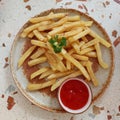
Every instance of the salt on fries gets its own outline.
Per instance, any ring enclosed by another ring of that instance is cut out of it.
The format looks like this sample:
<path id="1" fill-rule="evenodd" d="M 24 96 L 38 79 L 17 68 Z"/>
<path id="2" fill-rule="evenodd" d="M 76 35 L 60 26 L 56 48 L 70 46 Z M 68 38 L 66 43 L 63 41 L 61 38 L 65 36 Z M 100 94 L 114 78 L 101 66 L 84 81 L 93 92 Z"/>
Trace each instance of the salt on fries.
<path id="1" fill-rule="evenodd" d="M 80 75 L 82 75 L 89 81 L 93 82 L 93 86 L 98 86 L 100 81 L 97 79 L 92 69 L 92 61 L 90 61 L 90 58 L 94 58 L 98 59 L 99 65 L 104 69 L 108 68 L 108 65 L 103 61 L 100 46 L 101 44 L 108 48 L 112 46 L 111 45 L 108 41 L 105 40 L 92 30 L 90 29 L 91 25 L 92 27 L 93 21 L 82 21 L 79 15 L 71 16 L 67 13 L 53 13 L 53 12 L 45 16 L 32 18 L 29 20 L 30 24 L 29 26 L 24 29 L 21 35 L 22 38 L 27 38 L 31 39 L 31 46 L 21 57 L 18 62 L 18 67 L 21 67 L 26 59 L 29 57 L 31 59 L 27 62 L 29 66 L 41 65 L 47 63 L 48 66 L 43 67 L 44 65 L 30 75 L 30 79 L 32 79 L 36 77 L 40 77 L 37 79 L 45 79 L 45 82 L 41 83 L 29 83 L 27 87 L 27 89 L 31 91 L 41 89 L 52 86 L 51 87 L 51 91 L 52 91 L 58 88 L 62 83 L 62 82 L 71 77 L 76 77 Z M 90 40 L 87 37 L 88 35 L 92 37 L 94 39 Z"/>

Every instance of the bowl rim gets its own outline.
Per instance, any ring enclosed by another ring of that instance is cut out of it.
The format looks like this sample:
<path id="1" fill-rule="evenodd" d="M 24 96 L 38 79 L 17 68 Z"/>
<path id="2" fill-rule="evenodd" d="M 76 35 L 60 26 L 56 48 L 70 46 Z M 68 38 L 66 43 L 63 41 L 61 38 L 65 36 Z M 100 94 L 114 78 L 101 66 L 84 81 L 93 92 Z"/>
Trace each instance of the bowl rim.
<path id="1" fill-rule="evenodd" d="M 12 54 L 14 49 L 15 43 L 16 43 L 18 38 L 22 31 L 29 23 L 29 21 L 27 21 L 21 28 L 15 37 L 14 42 L 13 40 L 12 46 L 10 52 L 10 70 L 14 81 L 16 85 L 25 98 L 27 99 L 35 105 L 38 106 L 38 107 L 51 112 L 58 112 L 63 113 L 67 111 L 65 111 L 60 109 L 56 109 L 49 107 L 46 106 L 41 104 L 36 101 L 31 97 L 27 94 L 26 90 L 23 89 L 20 84 L 17 80 L 16 76 L 14 72 L 13 62 L 12 59 L 13 55 Z M 75 9 L 67 8 L 68 9 L 64 8 L 60 8 L 54 9 L 52 7 L 52 9 L 44 11 L 39 14 L 33 17 L 40 16 L 42 16 L 51 12 L 71 12 L 76 13 L 83 16 L 87 17 L 87 19 L 93 20 L 93 21 L 103 34 L 105 34 L 106 40 L 110 42 L 111 44 L 111 41 L 107 33 L 103 27 L 93 18 L 82 12 Z M 104 92 L 109 85 L 110 84 L 114 69 L 114 54 L 113 47 L 109 48 L 112 50 L 110 50 L 111 54 L 111 67 L 108 78 L 107 82 L 104 86 L 101 92 L 99 92 L 99 93 L 92 102 L 93 102 L 99 98 Z"/>
<path id="2" fill-rule="evenodd" d="M 93 96 L 91 88 L 87 82 L 84 82 L 86 81 L 80 78 L 72 77 L 74 78 L 70 78 L 64 81 L 59 88 L 58 93 L 58 100 L 60 104 L 64 110 L 70 113 L 76 114 L 85 112 L 90 106 L 92 104 L 92 100 Z M 76 110 L 73 110 L 64 105 L 61 99 L 60 94 L 62 88 L 64 84 L 65 84 L 70 81 L 76 81 L 76 80 L 84 84 L 87 88 L 89 95 L 89 97 L 87 102 L 84 107 L 81 108 Z"/>

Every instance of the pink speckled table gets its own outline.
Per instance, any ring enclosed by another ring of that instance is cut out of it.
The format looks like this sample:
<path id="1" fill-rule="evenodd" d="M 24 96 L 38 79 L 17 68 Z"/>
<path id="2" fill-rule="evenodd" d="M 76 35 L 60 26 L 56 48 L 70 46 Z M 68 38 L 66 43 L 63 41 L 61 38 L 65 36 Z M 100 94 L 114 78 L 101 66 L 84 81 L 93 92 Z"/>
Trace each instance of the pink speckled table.
<path id="1" fill-rule="evenodd" d="M 31 17 L 38 14 L 43 11 L 52 8 L 73 8 L 88 14 L 100 23 L 107 32 L 112 42 L 113 43 L 120 35 L 120 0 L 55 0 L 0 0 L 0 120 L 10 120 L 8 119 L 15 120 L 120 120 L 120 70 L 119 72 L 120 66 L 120 47 L 119 43 L 115 48 L 114 43 L 113 46 L 115 54 L 115 68 L 111 83 L 105 92 L 98 100 L 94 102 L 88 110 L 82 114 L 72 115 L 73 114 L 63 113 L 52 113 L 41 109 L 30 103 L 20 92 L 16 86 L 14 82 L 10 71 L 9 62 L 9 58 L 11 46 L 16 34 L 24 23 Z M 9 110 L 8 105 L 8 101 L 12 100 L 13 107 Z"/>

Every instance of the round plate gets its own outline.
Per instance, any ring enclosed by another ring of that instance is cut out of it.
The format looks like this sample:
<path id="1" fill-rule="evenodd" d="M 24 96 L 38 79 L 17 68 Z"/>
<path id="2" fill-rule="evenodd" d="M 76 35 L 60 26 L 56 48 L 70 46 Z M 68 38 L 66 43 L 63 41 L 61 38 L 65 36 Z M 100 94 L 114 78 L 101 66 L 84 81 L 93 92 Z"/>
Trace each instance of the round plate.
<path id="1" fill-rule="evenodd" d="M 28 81 L 22 69 L 23 68 L 18 69 L 17 64 L 18 61 L 22 53 L 24 44 L 25 44 L 25 40 L 23 40 L 20 36 L 21 33 L 26 26 L 28 26 L 29 22 L 27 22 L 20 30 L 16 36 L 12 46 L 10 58 L 11 62 L 10 61 L 11 66 L 11 70 L 12 72 L 13 78 L 17 86 L 25 97 L 34 104 L 46 110 L 51 111 L 58 111 L 62 112 L 63 110 L 59 104 L 58 102 L 57 95 L 56 97 L 52 97 L 44 93 L 39 91 L 31 92 L 27 91 L 26 88 Z M 100 67 L 99 68 L 99 69 L 95 74 L 98 79 L 100 83 L 101 84 L 97 87 L 94 87 L 91 83 L 90 85 L 92 90 L 93 96 L 93 101 L 94 101 L 100 97 L 100 96 L 105 90 L 109 84 L 113 73 L 114 63 L 114 61 L 113 48 L 107 48 L 101 45 L 102 55 L 103 59 L 109 66 L 109 68 L 108 69 L 104 69 Z M 81 19 L 84 20 L 91 20 L 94 22 L 91 28 L 94 31 L 103 38 L 110 42 L 110 40 L 107 34 L 103 28 L 92 18 L 85 14 L 73 9 L 53 9 L 43 12 L 39 15 L 36 16 L 42 16 L 47 15 L 51 12 L 57 13 L 62 12 L 66 12 L 70 14 L 71 15 L 80 15 Z"/>

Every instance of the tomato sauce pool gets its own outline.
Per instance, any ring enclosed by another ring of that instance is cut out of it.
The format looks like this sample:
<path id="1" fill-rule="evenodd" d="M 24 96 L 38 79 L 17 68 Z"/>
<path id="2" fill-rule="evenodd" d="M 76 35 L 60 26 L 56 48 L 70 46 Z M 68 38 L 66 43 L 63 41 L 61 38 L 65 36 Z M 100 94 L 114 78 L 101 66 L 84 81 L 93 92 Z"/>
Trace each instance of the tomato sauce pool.
<path id="1" fill-rule="evenodd" d="M 63 86 L 61 88 L 60 93 L 60 97 L 63 104 L 70 109 L 75 110 L 80 109 L 86 105 L 88 101 L 89 97 L 89 92 L 87 86 L 82 82 L 78 80 L 70 79 L 72 80 L 70 80 L 63 84 Z"/>

